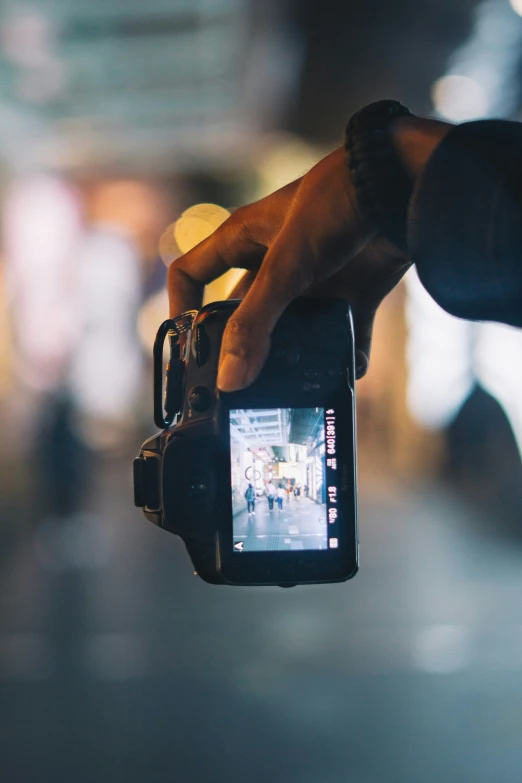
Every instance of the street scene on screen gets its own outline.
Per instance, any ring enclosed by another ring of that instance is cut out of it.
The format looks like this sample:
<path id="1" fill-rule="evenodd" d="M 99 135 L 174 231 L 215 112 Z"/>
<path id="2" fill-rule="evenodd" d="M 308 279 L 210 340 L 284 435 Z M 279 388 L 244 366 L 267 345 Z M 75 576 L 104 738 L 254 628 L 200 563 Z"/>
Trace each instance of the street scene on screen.
<path id="1" fill-rule="evenodd" d="M 235 552 L 311 550 L 327 549 L 327 509 L 326 505 L 324 408 L 279 408 L 275 409 L 230 410 L 231 474 L 233 521 L 233 544 Z"/>

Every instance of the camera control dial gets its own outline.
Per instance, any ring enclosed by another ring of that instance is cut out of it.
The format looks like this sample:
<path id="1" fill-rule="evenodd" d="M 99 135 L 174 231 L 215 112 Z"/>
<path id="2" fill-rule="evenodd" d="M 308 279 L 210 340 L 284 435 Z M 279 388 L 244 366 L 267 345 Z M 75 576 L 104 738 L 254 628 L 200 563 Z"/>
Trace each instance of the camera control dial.
<path id="1" fill-rule="evenodd" d="M 196 412 L 204 412 L 212 405 L 212 395 L 209 389 L 203 386 L 195 386 L 190 391 L 188 397 L 188 402 L 191 409 Z"/>

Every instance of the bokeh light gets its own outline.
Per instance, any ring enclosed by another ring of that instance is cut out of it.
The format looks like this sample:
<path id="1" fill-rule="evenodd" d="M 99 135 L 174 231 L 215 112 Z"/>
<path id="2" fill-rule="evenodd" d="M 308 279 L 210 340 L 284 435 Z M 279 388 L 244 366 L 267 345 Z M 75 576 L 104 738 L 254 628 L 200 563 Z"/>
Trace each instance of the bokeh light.
<path id="1" fill-rule="evenodd" d="M 466 76 L 456 75 L 447 75 L 436 81 L 432 89 L 432 98 L 434 106 L 440 116 L 450 121 L 459 122 L 467 121 L 483 117 L 488 112 L 488 99 L 484 89 L 476 80 Z"/>
<path id="2" fill-rule="evenodd" d="M 514 11 L 520 16 L 522 16 L 522 0 L 509 0 L 511 6 Z"/>

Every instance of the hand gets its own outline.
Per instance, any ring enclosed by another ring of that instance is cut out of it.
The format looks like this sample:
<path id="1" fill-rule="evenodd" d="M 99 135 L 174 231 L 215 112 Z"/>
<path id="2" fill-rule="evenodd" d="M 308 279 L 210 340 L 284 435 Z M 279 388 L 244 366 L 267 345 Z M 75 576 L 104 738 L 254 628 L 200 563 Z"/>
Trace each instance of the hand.
<path id="1" fill-rule="evenodd" d="M 315 297 L 322 296 L 341 298 L 350 301 L 354 321 L 356 352 L 356 375 L 358 379 L 364 376 L 368 368 L 371 346 L 374 317 L 379 304 L 400 280 L 411 264 L 408 257 L 392 244 L 383 238 L 378 236 L 373 240 L 347 264 L 326 281 L 315 284 L 302 295 Z M 255 272 L 246 272 L 230 294 L 230 298 L 243 299 L 255 281 Z"/>
<path id="2" fill-rule="evenodd" d="M 232 267 L 244 268 L 249 271 L 241 286 L 244 300 L 229 320 L 223 338 L 217 386 L 226 392 L 246 387 L 257 377 L 269 352 L 271 333 L 284 308 L 299 295 L 343 297 L 350 301 L 354 312 L 357 374 L 360 378 L 367 370 L 375 311 L 384 297 L 399 281 L 410 264 L 408 257 L 388 242 L 376 236 L 375 228 L 365 223 L 358 211 L 354 192 L 344 160 L 344 152 L 341 147 L 323 159 L 304 176 L 258 202 L 238 209 L 217 231 L 169 267 L 168 278 L 171 318 L 188 309 L 198 309 L 201 305 L 204 287 Z"/>

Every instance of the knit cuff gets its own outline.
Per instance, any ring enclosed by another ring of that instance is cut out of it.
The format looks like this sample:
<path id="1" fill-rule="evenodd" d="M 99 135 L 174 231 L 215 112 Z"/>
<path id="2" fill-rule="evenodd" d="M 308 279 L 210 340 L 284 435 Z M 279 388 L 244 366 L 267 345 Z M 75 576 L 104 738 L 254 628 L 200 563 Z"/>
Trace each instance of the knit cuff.
<path id="1" fill-rule="evenodd" d="M 352 116 L 346 127 L 345 142 L 346 162 L 356 193 L 359 208 L 364 219 L 385 237 L 404 251 L 407 251 L 407 214 L 409 202 L 413 189 L 413 181 L 404 169 L 395 151 L 388 129 L 389 123 L 398 117 L 411 116 L 411 112 L 398 101 L 383 100 L 368 105 Z"/>

